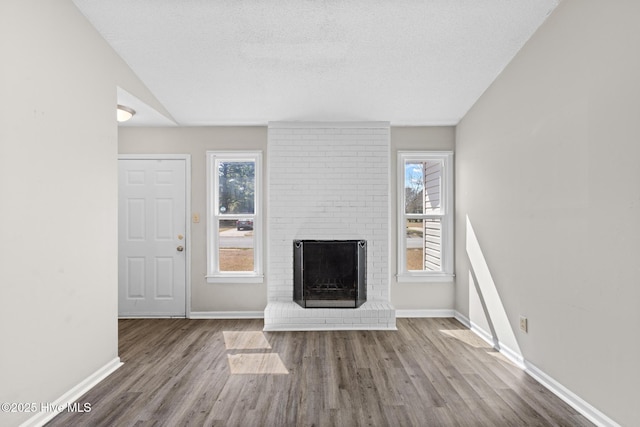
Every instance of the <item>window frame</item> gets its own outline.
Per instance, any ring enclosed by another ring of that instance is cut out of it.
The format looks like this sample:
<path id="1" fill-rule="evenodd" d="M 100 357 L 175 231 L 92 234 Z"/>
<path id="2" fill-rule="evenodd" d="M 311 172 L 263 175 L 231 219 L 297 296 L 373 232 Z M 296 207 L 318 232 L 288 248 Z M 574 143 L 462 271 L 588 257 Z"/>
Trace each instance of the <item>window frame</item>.
<path id="1" fill-rule="evenodd" d="M 262 182 L 262 151 L 239 150 L 241 151 L 206 151 L 207 229 L 207 272 L 206 277 L 207 283 L 263 283 L 263 220 L 262 197 L 263 193 Z M 254 214 L 221 214 L 218 207 L 219 199 L 219 177 L 217 171 L 218 161 L 236 161 L 241 162 L 254 161 L 255 167 Z M 253 217 L 254 255 L 254 271 L 219 271 L 219 254 L 220 246 L 218 238 L 220 219 L 237 219 L 241 218 Z"/>
<path id="2" fill-rule="evenodd" d="M 452 282 L 454 278 L 454 232 L 453 155 L 453 151 L 397 151 L 397 271 L 396 278 L 398 282 Z M 407 161 L 443 161 L 443 166 L 440 213 L 407 214 L 405 210 L 406 205 L 405 178 L 405 165 Z M 408 218 L 423 219 L 441 219 L 441 254 L 442 266 L 441 271 L 429 271 L 407 270 L 406 247 L 407 243 L 406 234 L 406 224 Z"/>

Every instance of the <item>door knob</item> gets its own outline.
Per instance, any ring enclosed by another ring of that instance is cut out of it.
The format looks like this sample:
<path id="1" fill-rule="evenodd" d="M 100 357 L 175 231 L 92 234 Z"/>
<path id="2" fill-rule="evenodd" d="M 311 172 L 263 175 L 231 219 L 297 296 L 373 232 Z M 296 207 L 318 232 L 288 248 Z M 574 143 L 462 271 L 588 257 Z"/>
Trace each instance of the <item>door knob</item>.
<path id="1" fill-rule="evenodd" d="M 182 252 L 184 249 L 184 247 L 182 246 L 178 246 L 177 249 L 177 251 Z"/>

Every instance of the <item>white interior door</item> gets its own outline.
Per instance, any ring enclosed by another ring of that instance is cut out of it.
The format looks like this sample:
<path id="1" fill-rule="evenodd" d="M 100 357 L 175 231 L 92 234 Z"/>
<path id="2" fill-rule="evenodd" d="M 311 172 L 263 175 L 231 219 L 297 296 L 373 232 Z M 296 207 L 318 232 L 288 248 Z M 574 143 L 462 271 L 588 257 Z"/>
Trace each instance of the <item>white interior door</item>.
<path id="1" fill-rule="evenodd" d="M 186 161 L 182 159 L 119 159 L 119 316 L 186 316 Z"/>

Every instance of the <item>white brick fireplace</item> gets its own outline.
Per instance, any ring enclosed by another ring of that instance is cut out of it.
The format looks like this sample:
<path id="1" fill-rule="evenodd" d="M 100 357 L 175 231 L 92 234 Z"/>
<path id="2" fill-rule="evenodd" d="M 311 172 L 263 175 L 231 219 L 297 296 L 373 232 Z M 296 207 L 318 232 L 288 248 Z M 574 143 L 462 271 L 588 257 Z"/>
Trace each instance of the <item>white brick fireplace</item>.
<path id="1" fill-rule="evenodd" d="M 395 311 L 389 301 L 389 275 L 390 193 L 389 178 L 390 156 L 390 130 L 388 122 L 271 122 L 268 131 L 268 222 L 267 231 L 268 247 L 267 256 L 268 304 L 265 310 L 265 330 L 395 329 Z M 367 302 L 357 309 L 331 308 L 316 308 L 304 309 L 293 302 L 293 240 L 367 240 Z"/>

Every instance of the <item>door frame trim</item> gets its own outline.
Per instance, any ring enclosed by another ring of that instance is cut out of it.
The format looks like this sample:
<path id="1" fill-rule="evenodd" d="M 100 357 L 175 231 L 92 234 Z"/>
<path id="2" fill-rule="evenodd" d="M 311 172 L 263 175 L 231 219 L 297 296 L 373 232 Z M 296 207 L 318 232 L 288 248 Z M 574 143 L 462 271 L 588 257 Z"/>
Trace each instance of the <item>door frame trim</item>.
<path id="1" fill-rule="evenodd" d="M 118 160 L 181 160 L 185 161 L 185 223 L 185 234 L 186 241 L 185 245 L 186 249 L 185 266 L 185 318 L 191 318 L 191 251 L 192 247 L 191 242 L 191 154 L 118 154 Z"/>

